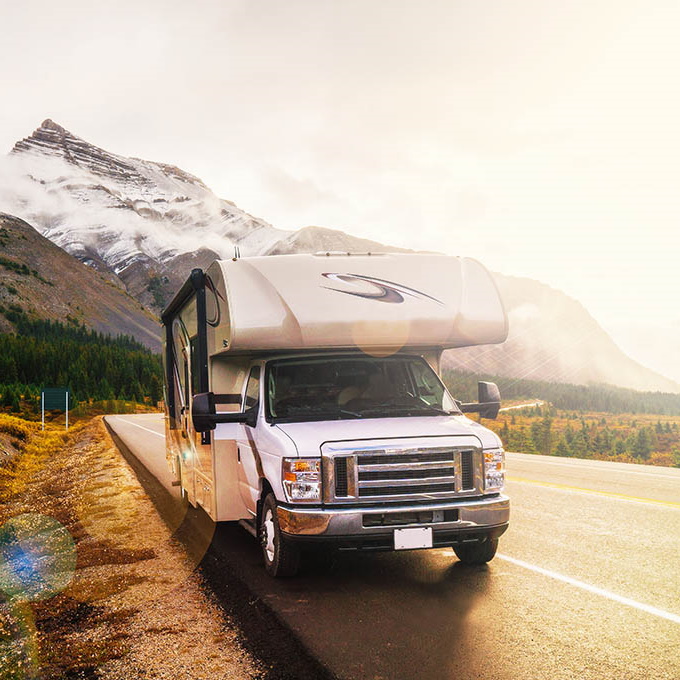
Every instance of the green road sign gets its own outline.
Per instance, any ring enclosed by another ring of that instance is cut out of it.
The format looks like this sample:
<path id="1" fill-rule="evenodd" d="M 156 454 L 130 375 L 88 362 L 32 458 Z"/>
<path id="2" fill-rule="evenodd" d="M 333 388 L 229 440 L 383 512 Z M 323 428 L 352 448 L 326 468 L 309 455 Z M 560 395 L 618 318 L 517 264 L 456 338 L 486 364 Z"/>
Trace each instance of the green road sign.
<path id="1" fill-rule="evenodd" d="M 69 393 L 67 389 L 61 388 L 42 388 L 41 393 L 41 414 L 42 428 L 44 431 L 45 417 L 45 410 L 60 410 L 66 412 L 66 419 L 65 424 L 67 431 L 69 424 Z"/>
<path id="2" fill-rule="evenodd" d="M 58 388 L 43 388 L 42 392 L 44 408 L 46 410 L 66 410 L 68 407 L 67 397 L 68 393 L 68 389 Z"/>

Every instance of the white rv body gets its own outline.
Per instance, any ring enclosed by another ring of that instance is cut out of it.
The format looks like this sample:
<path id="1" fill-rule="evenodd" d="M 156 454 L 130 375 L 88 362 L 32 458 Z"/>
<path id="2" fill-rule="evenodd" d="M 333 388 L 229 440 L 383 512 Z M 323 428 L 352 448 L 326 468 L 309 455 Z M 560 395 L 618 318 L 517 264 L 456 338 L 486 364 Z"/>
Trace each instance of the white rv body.
<path id="1" fill-rule="evenodd" d="M 490 273 L 476 260 L 436 255 L 368 255 L 322 254 L 274 256 L 215 261 L 205 273 L 196 270 L 163 314 L 166 333 L 165 353 L 168 461 L 190 503 L 201 506 L 214 521 L 247 521 L 263 541 L 266 567 L 277 576 L 268 556 L 285 562 L 300 543 L 326 542 L 341 548 L 394 549 L 451 545 L 459 556 L 471 552 L 463 543 L 479 547 L 496 540 L 508 525 L 509 502 L 502 492 L 502 446 L 496 434 L 464 416 L 438 381 L 440 353 L 447 348 L 503 342 L 507 335 L 507 315 Z M 194 397 L 209 394 L 213 416 L 198 412 Z M 194 425 L 206 419 L 212 423 L 199 432 Z M 239 417 L 241 422 L 218 422 Z M 310 495 L 293 498 L 288 493 Z"/>

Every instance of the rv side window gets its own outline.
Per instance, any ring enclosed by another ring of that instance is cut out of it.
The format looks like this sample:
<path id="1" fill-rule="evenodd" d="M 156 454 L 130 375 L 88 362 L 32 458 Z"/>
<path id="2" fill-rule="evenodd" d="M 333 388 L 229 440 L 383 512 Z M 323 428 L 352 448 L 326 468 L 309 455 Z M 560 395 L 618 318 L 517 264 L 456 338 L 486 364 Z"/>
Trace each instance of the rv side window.
<path id="1" fill-rule="evenodd" d="M 178 418 L 180 414 L 181 407 L 188 405 L 187 399 L 188 389 L 187 381 L 188 377 L 188 372 L 185 345 L 186 334 L 181 319 L 177 318 L 173 322 L 173 344 L 174 370 L 176 378 L 176 411 L 173 417 Z"/>
<path id="2" fill-rule="evenodd" d="M 191 396 L 189 393 L 190 386 L 189 385 L 189 364 L 188 359 L 186 355 L 186 351 L 183 350 L 182 354 L 183 358 L 183 381 L 184 401 L 184 405 L 187 407 L 191 400 Z"/>
<path id="3" fill-rule="evenodd" d="M 257 408 L 259 401 L 260 368 L 257 366 L 252 368 L 249 375 L 244 404 L 244 409 Z"/>
<path id="4" fill-rule="evenodd" d="M 195 336 L 190 339 L 190 361 L 191 383 L 191 391 L 193 395 L 200 393 L 199 378 L 198 355 L 198 336 Z"/>

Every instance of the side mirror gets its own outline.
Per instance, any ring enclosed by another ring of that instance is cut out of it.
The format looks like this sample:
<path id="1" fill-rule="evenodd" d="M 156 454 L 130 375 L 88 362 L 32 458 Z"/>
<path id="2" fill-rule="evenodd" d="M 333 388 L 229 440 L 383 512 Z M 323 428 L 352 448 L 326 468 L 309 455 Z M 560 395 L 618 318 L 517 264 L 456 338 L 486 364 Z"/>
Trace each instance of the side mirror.
<path id="1" fill-rule="evenodd" d="M 492 382 L 488 382 L 478 381 L 478 400 L 480 403 L 499 402 L 500 404 L 501 398 L 500 391 L 496 384 Z"/>
<path id="2" fill-rule="evenodd" d="M 478 381 L 478 403 L 461 404 L 461 409 L 463 413 L 474 412 L 478 412 L 480 416 L 492 419 L 496 418 L 500 409 L 501 398 L 500 391 L 496 384 L 492 382 Z"/>
<path id="3" fill-rule="evenodd" d="M 219 423 L 244 423 L 252 427 L 256 427 L 257 417 L 257 406 L 252 407 L 244 412 L 216 413 L 214 393 L 208 392 L 195 395 L 192 400 L 192 420 L 194 428 L 197 432 L 205 432 L 214 430 Z"/>
<path id="4" fill-rule="evenodd" d="M 501 399 L 500 391 L 497 385 L 492 382 L 478 381 L 478 400 L 480 404 L 486 408 L 480 411 L 480 416 L 492 419 L 496 418 L 500 409 Z"/>
<path id="5" fill-rule="evenodd" d="M 193 397 L 192 404 L 192 418 L 194 429 L 198 432 L 205 432 L 214 430 L 216 427 L 216 423 L 214 419 L 216 413 L 214 395 L 215 394 L 211 392 L 197 394 Z"/>

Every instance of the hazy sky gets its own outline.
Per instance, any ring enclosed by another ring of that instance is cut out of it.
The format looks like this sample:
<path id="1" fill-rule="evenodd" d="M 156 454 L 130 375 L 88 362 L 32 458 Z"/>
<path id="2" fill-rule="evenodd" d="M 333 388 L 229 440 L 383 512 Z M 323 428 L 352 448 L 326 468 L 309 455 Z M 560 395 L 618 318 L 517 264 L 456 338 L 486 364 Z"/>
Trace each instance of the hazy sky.
<path id="1" fill-rule="evenodd" d="M 680 3 L 657 0 L 356 0 L 273 0 L 56 2 L 30 1 L 0 5 L 0 79 L 4 101 L 0 111 L 0 150 L 9 149 L 48 116 L 82 137 L 113 152 L 173 163 L 201 177 L 217 194 L 284 229 L 316 224 L 399 245 L 476 256 L 495 271 L 537 278 L 579 299 L 626 350 L 652 364 L 679 359 L 674 347 L 680 342 L 680 233 Z"/>

